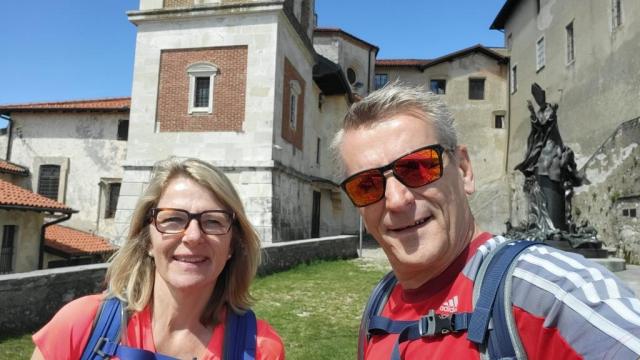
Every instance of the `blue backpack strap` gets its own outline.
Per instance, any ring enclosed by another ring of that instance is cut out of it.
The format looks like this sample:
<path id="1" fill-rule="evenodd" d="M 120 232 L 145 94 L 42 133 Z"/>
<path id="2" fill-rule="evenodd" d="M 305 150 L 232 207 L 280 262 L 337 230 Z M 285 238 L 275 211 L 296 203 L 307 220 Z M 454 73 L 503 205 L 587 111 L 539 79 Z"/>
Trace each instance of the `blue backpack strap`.
<path id="1" fill-rule="evenodd" d="M 255 360 L 257 341 L 257 321 L 254 312 L 250 309 L 240 316 L 231 310 L 227 311 L 227 318 L 225 326 L 225 330 L 223 348 L 223 360 Z"/>
<path id="2" fill-rule="evenodd" d="M 126 323 L 124 313 L 125 310 L 121 301 L 118 298 L 112 297 L 104 300 L 100 306 L 97 313 L 92 332 L 81 356 L 81 360 L 104 360 L 116 356 L 121 359 L 142 360 L 177 360 L 175 358 L 145 350 L 128 347 L 120 344 L 121 329 L 124 323 Z"/>
<path id="3" fill-rule="evenodd" d="M 371 319 L 372 319 L 381 313 L 391 293 L 397 282 L 393 272 L 389 272 L 383 277 L 373 290 L 364 309 L 359 330 L 358 349 L 357 359 L 364 360 L 364 353 L 365 345 L 369 339 L 369 332 Z"/>
<path id="4" fill-rule="evenodd" d="M 100 355 L 100 349 L 106 338 L 116 342 L 120 339 L 121 324 L 123 316 L 123 310 L 121 302 L 118 298 L 112 297 L 104 300 L 101 304 L 97 312 L 91 334 L 80 359 L 83 360 L 104 359 L 108 358 L 104 355 Z"/>
<path id="5" fill-rule="evenodd" d="M 469 326 L 467 338 L 481 347 L 487 344 L 491 358 L 512 358 L 516 357 L 511 331 L 507 325 L 506 303 L 504 294 L 512 289 L 504 287 L 509 269 L 513 269 L 512 265 L 519 254 L 527 248 L 533 245 L 538 245 L 543 243 L 525 240 L 520 240 L 507 243 L 496 250 L 492 258 L 488 259 L 489 263 L 484 273 L 480 275 L 481 279 L 476 279 L 476 284 L 480 286 L 479 295 L 474 307 L 474 311 Z M 493 330 L 489 331 L 489 319 L 493 319 Z M 489 333 L 489 339 L 486 338 Z"/>

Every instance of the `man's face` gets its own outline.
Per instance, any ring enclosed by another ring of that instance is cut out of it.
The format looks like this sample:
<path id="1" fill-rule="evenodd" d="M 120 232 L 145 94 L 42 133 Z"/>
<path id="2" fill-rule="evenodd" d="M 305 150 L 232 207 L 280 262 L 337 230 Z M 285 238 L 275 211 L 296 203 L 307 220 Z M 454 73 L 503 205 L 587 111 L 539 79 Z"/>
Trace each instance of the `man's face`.
<path id="1" fill-rule="evenodd" d="M 367 229 L 379 243 L 385 252 L 398 278 L 405 288 L 413 288 L 438 275 L 454 260 L 467 245 L 474 235 L 475 227 L 466 196 L 474 191 L 473 176 L 466 148 L 461 146 L 454 151 L 448 151 L 443 154 L 444 165 L 442 177 L 434 182 L 418 188 L 408 188 L 391 175 L 387 175 L 385 196 L 379 201 L 359 209 Z M 347 176 L 364 170 L 381 167 L 404 155 L 424 146 L 439 143 L 433 124 L 406 112 L 383 119 L 372 126 L 349 130 L 344 133 L 340 149 Z"/>

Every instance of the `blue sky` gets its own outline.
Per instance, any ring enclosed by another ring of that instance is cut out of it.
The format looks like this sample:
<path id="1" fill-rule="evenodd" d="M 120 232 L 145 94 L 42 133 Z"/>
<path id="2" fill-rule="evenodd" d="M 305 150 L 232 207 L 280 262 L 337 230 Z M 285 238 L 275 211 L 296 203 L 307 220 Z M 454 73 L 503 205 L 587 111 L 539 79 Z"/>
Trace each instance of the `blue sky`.
<path id="1" fill-rule="evenodd" d="M 139 0 L 0 0 L 0 11 L 3 17 L 0 27 L 0 104 L 130 96 L 136 27 L 127 20 L 126 11 L 138 8 Z M 380 48 L 378 58 L 434 58 L 478 43 L 489 46 L 503 46 L 503 34 L 488 28 L 504 3 L 504 0 L 451 0 L 447 1 L 427 0 L 316 0 L 316 11 L 318 15 L 318 25 L 322 27 L 338 27 Z"/>

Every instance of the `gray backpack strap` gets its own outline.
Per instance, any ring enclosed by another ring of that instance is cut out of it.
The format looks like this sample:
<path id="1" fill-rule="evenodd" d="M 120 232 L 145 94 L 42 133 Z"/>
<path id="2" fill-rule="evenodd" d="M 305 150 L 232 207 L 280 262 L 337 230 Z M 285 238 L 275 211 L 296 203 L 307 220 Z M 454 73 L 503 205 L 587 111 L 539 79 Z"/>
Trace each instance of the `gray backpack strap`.
<path id="1" fill-rule="evenodd" d="M 515 258 L 507 270 L 504 289 L 504 294 L 498 294 L 504 297 L 504 303 L 507 322 L 507 326 L 513 347 L 516 354 L 516 359 L 523 360 L 527 359 L 520 337 L 518 333 L 512 308 L 511 296 L 512 282 L 512 276 L 516 266 Z M 505 240 L 485 256 L 474 281 L 474 285 L 472 302 L 474 309 L 480 293 L 482 283 L 487 271 L 489 265 L 494 256 L 507 244 L 516 240 L 497 237 Z M 489 350 L 487 344 L 485 343 L 479 347 L 481 360 L 490 360 Z M 493 328 L 493 324 L 491 321 L 488 328 Z"/>

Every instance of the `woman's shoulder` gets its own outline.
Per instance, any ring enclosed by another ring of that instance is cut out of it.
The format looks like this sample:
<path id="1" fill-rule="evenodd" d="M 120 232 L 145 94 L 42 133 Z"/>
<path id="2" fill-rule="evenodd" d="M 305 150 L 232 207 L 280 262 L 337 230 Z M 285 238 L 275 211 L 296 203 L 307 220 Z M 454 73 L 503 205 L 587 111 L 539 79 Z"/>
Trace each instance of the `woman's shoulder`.
<path id="1" fill-rule="evenodd" d="M 78 298 L 64 305 L 45 326 L 33 335 L 33 341 L 45 358 L 49 359 L 68 358 L 72 358 L 77 354 L 81 354 L 82 348 L 87 339 L 100 302 L 104 298 L 104 294 L 95 294 Z"/>
<path id="2" fill-rule="evenodd" d="M 257 359 L 266 360 L 279 360 L 285 358 L 285 351 L 283 342 L 281 338 L 278 334 L 268 322 L 264 320 L 258 319 L 257 322 Z"/>

